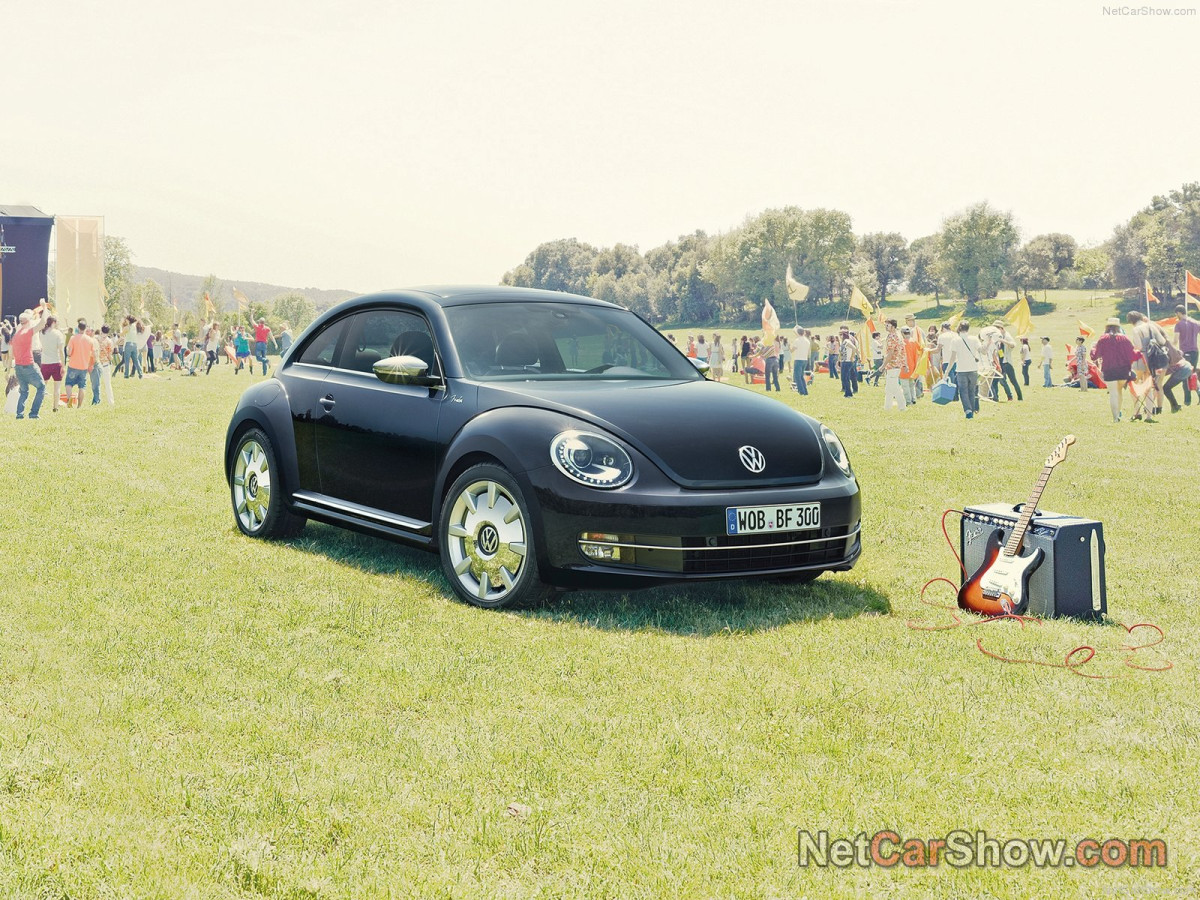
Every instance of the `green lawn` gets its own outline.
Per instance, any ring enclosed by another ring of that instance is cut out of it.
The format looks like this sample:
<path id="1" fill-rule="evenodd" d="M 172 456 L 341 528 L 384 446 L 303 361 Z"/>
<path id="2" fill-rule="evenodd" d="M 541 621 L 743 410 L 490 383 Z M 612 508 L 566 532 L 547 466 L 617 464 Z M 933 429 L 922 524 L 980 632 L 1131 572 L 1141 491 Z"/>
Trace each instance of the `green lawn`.
<path id="1" fill-rule="evenodd" d="M 844 401 L 825 378 L 809 398 L 780 397 L 834 426 L 847 446 L 864 491 L 864 553 L 856 569 L 804 587 L 747 584 L 564 596 L 533 610 L 487 613 L 454 601 L 433 556 L 316 524 L 285 544 L 249 540 L 235 529 L 220 465 L 226 422 L 247 378 L 222 367 L 208 377 L 117 381 L 118 406 L 46 413 L 40 422 L 0 420 L 6 514 L 0 656 L 0 896 L 40 898 L 317 897 L 1016 897 L 1194 896 L 1200 892 L 1200 703 L 1196 501 L 1200 406 L 1148 423 L 1110 424 L 1104 393 L 1042 389 L 1037 365 L 1025 403 L 986 405 L 975 421 L 926 401 L 903 413 L 883 414 L 880 388 Z M 1041 506 L 1104 521 L 1111 619 L 1161 624 L 1172 671 L 1153 675 L 1122 668 L 1120 652 L 1103 653 L 1088 671 L 1131 677 L 1089 681 L 1060 669 L 998 664 L 975 650 L 976 636 L 1005 653 L 1055 661 L 1082 642 L 1115 651 L 1125 634 L 1118 626 L 1056 621 L 1022 631 L 1007 622 L 944 632 L 910 631 L 907 620 L 946 621 L 949 615 L 918 604 L 922 583 L 957 570 L 937 526 L 943 508 L 1026 497 L 1047 453 L 1070 430 L 1079 440 L 1048 486 Z M 997 838 L 1164 839 L 1170 848 L 1167 868 L 799 868 L 796 857 L 798 828 L 842 838 L 891 828 L 905 838 L 937 839 L 959 828 Z M 1059 348 L 1074 326 L 1065 308 L 1046 321 Z"/>

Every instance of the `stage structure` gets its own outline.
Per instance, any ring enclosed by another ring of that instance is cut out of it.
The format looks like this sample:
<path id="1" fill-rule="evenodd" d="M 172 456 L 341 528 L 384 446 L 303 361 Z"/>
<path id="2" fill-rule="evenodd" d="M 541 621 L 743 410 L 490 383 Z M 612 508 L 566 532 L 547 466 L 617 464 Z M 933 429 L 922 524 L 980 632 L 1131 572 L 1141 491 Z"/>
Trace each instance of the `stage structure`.
<path id="1" fill-rule="evenodd" d="M 22 310 L 32 308 L 48 295 L 48 263 L 50 236 L 54 218 L 33 207 L 0 205 L 0 315 L 17 317 Z"/>
<path id="2" fill-rule="evenodd" d="M 96 325 L 103 323 L 106 310 L 104 291 L 104 217 L 70 216 L 57 216 L 55 220 L 57 232 L 56 237 L 55 306 L 61 323 L 73 323 L 81 317 Z"/>

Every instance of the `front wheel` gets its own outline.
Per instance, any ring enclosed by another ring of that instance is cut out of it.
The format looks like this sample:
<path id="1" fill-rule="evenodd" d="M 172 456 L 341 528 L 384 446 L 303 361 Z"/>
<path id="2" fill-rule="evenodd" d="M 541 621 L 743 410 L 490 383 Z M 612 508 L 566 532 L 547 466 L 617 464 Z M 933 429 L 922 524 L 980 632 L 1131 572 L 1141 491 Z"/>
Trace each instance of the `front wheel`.
<path id="1" fill-rule="evenodd" d="M 230 476 L 231 499 L 237 525 L 244 534 L 254 537 L 281 538 L 296 535 L 305 524 L 305 519 L 289 512 L 286 508 L 279 471 L 278 457 L 271 441 L 263 431 L 252 427 L 239 437 Z"/>
<path id="2" fill-rule="evenodd" d="M 538 578 L 535 555 L 535 541 L 528 506 L 518 483 L 507 471 L 497 465 L 481 464 L 469 469 L 457 478 L 447 494 L 439 517 L 438 534 L 443 572 L 457 596 L 469 603 L 484 608 L 498 608 L 508 605 L 529 603 L 545 596 L 546 590 Z"/>

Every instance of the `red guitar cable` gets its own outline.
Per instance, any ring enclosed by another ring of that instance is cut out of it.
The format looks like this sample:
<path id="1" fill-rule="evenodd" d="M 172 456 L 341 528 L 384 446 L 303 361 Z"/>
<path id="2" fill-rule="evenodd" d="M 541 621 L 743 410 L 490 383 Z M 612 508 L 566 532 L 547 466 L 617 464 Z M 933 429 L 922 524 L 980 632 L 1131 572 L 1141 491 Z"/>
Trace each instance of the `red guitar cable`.
<path id="1" fill-rule="evenodd" d="M 1088 673 L 1080 670 L 1103 651 L 1089 644 L 1078 645 L 1066 654 L 1062 663 L 1047 662 L 1035 659 L 1008 657 L 989 650 L 983 645 L 982 638 L 976 638 L 976 647 L 984 655 L 1001 662 L 1065 669 L 1080 677 L 1099 680 L 1128 677 L 1130 673 L 1121 673 L 1110 675 Z M 1013 614 L 1003 614 L 965 622 L 960 616 L 958 607 L 934 603 L 924 597 L 930 585 L 940 582 L 948 583 L 957 595 L 958 585 L 946 577 L 935 577 L 924 584 L 918 597 L 922 603 L 936 609 L 949 610 L 952 614 L 952 622 L 942 625 L 925 625 L 910 619 L 905 623 L 909 629 L 920 631 L 938 631 L 985 625 L 1003 620 L 1016 620 L 1022 629 L 1028 624 L 1040 627 L 1043 621 L 1037 617 Z M 1107 652 L 1123 652 L 1127 654 L 1123 664 L 1130 669 L 1149 672 L 1162 672 L 1173 668 L 1173 663 L 1167 659 L 1162 666 L 1145 666 L 1137 663 L 1134 658 L 1138 652 L 1160 645 L 1166 639 L 1163 630 L 1153 623 L 1142 622 L 1131 626 L 1120 624 L 1130 636 L 1139 629 L 1150 629 L 1157 633 L 1157 639 L 1148 644 L 1123 644 L 1118 648 Z M 951 514 L 964 515 L 962 510 L 946 509 L 941 516 L 941 529 L 946 542 L 959 565 L 963 578 L 967 577 L 965 566 L 947 531 L 946 518 Z"/>

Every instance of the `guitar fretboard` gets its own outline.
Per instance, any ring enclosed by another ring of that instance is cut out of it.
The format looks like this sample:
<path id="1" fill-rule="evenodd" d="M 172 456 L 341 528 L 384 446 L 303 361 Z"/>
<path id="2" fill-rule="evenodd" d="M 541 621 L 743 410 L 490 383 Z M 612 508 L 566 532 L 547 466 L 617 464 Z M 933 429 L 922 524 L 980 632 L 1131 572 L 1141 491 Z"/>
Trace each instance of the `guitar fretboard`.
<path id="1" fill-rule="evenodd" d="M 1026 503 L 1022 506 L 1018 521 L 1004 547 L 1003 552 L 1006 556 L 1015 556 L 1019 554 L 1023 541 L 1024 535 L 1035 512 L 1041 496 L 1053 470 L 1053 466 L 1045 466 Z"/>

